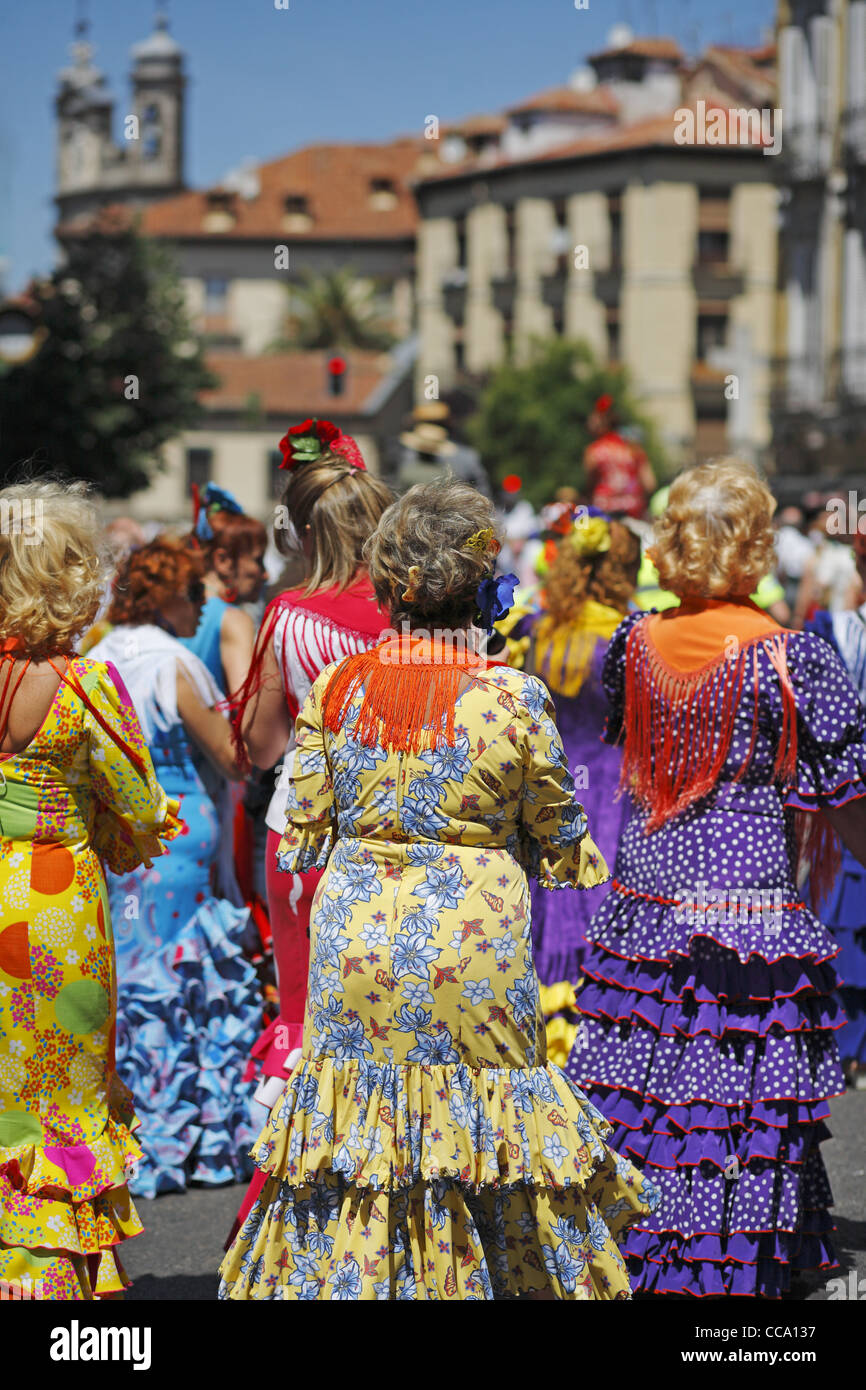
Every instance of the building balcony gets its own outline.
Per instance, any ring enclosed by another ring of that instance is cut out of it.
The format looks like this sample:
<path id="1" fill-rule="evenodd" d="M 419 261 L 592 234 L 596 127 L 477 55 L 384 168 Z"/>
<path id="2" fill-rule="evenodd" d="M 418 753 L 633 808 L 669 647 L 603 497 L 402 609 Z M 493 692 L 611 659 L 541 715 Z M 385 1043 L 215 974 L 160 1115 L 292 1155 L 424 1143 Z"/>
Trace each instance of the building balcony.
<path id="1" fill-rule="evenodd" d="M 744 292 L 744 278 L 742 273 L 736 270 L 727 261 L 698 261 L 693 268 L 693 281 L 698 299 L 715 301 L 726 300 Z"/>
<path id="2" fill-rule="evenodd" d="M 608 307 L 614 307 L 618 305 L 620 297 L 622 277 L 622 268 L 621 264 L 617 258 L 608 268 L 594 271 L 594 296 Z"/>
<path id="3" fill-rule="evenodd" d="M 691 367 L 690 380 L 696 415 L 714 417 L 726 414 L 725 386 L 727 374 L 725 370 L 711 365 L 707 361 L 696 360 Z"/>
<path id="4" fill-rule="evenodd" d="M 783 123 L 780 158 L 783 180 L 789 182 L 807 182 L 821 179 L 827 176 L 832 168 L 834 147 L 834 131 L 831 126 L 817 122 L 794 124 Z"/>
<path id="5" fill-rule="evenodd" d="M 450 272 L 443 279 L 441 288 L 442 292 L 443 306 L 447 315 L 457 324 L 462 324 L 464 320 L 468 277 L 466 271 L 458 268 Z"/>
<path id="6" fill-rule="evenodd" d="M 493 307 L 506 318 L 511 318 L 513 314 L 516 286 L 516 275 L 512 272 L 507 272 L 490 278 Z"/>
<path id="7" fill-rule="evenodd" d="M 866 106 L 853 106 L 845 109 L 842 116 L 842 148 L 844 160 L 849 163 L 866 164 Z"/>
<path id="8" fill-rule="evenodd" d="M 541 294 L 542 302 L 548 307 L 558 311 L 564 306 L 567 281 L 567 273 L 563 270 L 558 270 L 550 274 L 541 277 Z"/>

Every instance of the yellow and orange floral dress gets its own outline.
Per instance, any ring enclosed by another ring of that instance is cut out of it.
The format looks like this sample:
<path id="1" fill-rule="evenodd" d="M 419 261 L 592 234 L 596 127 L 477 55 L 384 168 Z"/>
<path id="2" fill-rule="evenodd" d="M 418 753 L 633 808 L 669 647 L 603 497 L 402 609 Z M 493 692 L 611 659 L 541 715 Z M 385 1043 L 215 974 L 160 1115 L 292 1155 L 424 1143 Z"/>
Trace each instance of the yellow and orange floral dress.
<path id="1" fill-rule="evenodd" d="M 483 1300 L 541 1293 L 576 1300 L 628 1298 L 630 1281 L 616 1241 L 624 1226 L 653 1210 L 658 1196 L 631 1164 L 606 1146 L 606 1120 L 549 1059 L 532 952 L 527 870 L 550 889 L 590 888 L 609 877 L 577 800 L 549 697 L 539 680 L 499 666 L 475 678 L 456 702 L 455 742 L 414 754 L 393 752 L 355 740 L 356 704 L 335 735 L 324 729 L 320 704 L 334 666 L 320 674 L 297 721 L 297 751 L 279 867 L 295 872 L 325 866 L 312 906 L 310 970 L 303 1053 L 253 1152 L 267 1181 L 222 1264 L 221 1297 L 230 1299 Z"/>
<path id="2" fill-rule="evenodd" d="M 141 1151 L 131 1131 L 136 1127 L 131 1098 L 114 1073 L 116 984 L 112 930 L 102 863 L 124 873 L 164 852 L 163 847 L 182 827 L 159 785 L 132 706 L 115 670 L 105 664 L 74 658 L 46 718 L 25 751 L 0 759 L 0 1293 L 48 1299 L 86 1299 L 119 1293 L 128 1282 L 114 1248 L 143 1229 L 127 1190 L 127 1178 Z"/>

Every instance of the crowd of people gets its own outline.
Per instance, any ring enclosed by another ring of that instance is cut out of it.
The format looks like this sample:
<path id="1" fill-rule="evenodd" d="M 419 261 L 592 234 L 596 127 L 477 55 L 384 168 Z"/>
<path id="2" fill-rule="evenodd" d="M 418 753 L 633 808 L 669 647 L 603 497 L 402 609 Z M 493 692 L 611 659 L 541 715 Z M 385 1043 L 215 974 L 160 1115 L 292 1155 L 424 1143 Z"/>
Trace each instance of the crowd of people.
<path id="1" fill-rule="evenodd" d="M 603 397 L 595 408 L 583 493 L 564 488 L 539 515 L 520 500 L 504 513 L 470 481 L 442 470 L 397 496 L 367 469 L 356 443 L 327 421 L 302 421 L 281 440 L 285 483 L 274 537 L 286 569 L 266 595 L 268 532 L 221 488 L 196 493 L 189 532 L 151 536 L 121 523 L 107 536 L 84 486 L 42 479 L 3 489 L 2 499 L 40 501 L 41 535 L 0 534 L 0 1280 L 33 1283 L 45 1299 L 118 1297 L 127 1283 L 118 1247 L 143 1228 L 134 1200 L 199 1184 L 249 1181 L 219 1272 L 222 1299 L 626 1299 L 634 1295 L 781 1297 L 807 1271 L 834 1267 L 830 1192 L 821 1156 L 830 1099 L 866 1077 L 866 537 L 835 532 L 824 497 L 781 510 L 754 468 L 731 458 L 688 468 L 663 490 Z"/>

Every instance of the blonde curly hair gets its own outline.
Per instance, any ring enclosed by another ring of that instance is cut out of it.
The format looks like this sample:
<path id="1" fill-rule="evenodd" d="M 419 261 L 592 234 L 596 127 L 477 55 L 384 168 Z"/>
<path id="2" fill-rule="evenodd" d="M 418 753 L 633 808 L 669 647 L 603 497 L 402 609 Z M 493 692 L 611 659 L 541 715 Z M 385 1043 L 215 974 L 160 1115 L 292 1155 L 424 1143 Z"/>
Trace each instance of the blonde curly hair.
<path id="1" fill-rule="evenodd" d="M 88 485 L 81 482 L 65 483 L 46 479 L 23 482 L 0 489 L 0 639 L 15 638 L 32 660 L 73 652 L 78 636 L 92 624 L 100 605 L 108 571 L 108 555 L 95 505 L 88 496 Z"/>
<path id="2" fill-rule="evenodd" d="M 496 519 L 492 503 L 474 488 L 445 475 L 430 482 L 415 485 L 386 509 L 364 548 L 364 557 L 378 600 L 390 612 L 393 625 L 406 623 L 411 627 L 460 627 L 475 616 L 476 592 L 482 580 L 493 573 L 498 538 L 495 533 Z M 465 545 L 468 539 L 490 528 L 492 543 L 486 551 Z"/>
<path id="3" fill-rule="evenodd" d="M 648 553 L 658 572 L 660 586 L 682 597 L 713 598 L 749 596 L 775 564 L 772 518 L 777 502 L 753 466 L 731 456 L 697 465 L 680 474 L 671 485 L 667 508 L 655 524 L 653 543 Z"/>

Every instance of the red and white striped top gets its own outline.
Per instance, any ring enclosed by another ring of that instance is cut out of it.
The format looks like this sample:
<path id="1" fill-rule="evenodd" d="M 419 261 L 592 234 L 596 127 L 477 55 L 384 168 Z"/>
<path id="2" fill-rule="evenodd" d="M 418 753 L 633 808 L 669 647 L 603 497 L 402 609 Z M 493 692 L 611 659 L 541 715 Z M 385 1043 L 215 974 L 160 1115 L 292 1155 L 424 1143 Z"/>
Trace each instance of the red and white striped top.
<path id="1" fill-rule="evenodd" d="M 274 651 L 290 709 L 302 707 L 316 678 L 330 664 L 373 646 L 377 638 L 345 627 L 334 620 L 298 607 L 287 607 L 279 616 L 273 634 Z M 289 780 L 294 757 L 295 737 L 293 726 L 282 764 L 277 770 L 276 789 L 271 799 L 266 819 L 268 827 L 281 834 L 285 830 Z"/>

